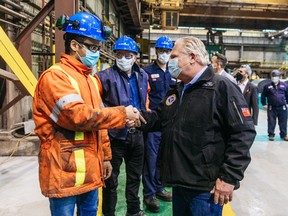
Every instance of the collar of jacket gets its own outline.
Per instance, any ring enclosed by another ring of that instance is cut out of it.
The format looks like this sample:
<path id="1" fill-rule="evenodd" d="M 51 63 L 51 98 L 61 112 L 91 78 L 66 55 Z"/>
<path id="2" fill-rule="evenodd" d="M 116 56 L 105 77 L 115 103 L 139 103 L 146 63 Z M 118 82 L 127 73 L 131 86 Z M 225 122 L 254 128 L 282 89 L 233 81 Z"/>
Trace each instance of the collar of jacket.
<path id="1" fill-rule="evenodd" d="M 79 61 L 73 57 L 67 54 L 62 54 L 61 57 L 60 62 L 66 66 L 67 66 L 80 73 L 84 75 L 89 75 L 91 73 L 92 69 L 86 66 Z"/>
<path id="2" fill-rule="evenodd" d="M 160 69 L 160 67 L 157 63 L 157 60 L 155 60 L 153 64 L 157 66 L 155 67 L 157 67 L 162 71 L 163 71 L 161 67 Z M 168 67 L 168 63 L 166 64 L 166 68 L 165 72 L 169 72 Z"/>
<path id="3" fill-rule="evenodd" d="M 211 65 L 208 65 L 207 69 L 204 72 L 192 86 L 195 86 L 202 85 L 207 82 L 211 80 L 215 75 L 215 73 Z M 180 84 L 181 91 L 183 89 L 184 85 L 184 84 L 182 81 Z"/>
<path id="4" fill-rule="evenodd" d="M 138 74 L 143 75 L 143 71 L 142 71 L 137 63 L 134 63 L 132 67 L 132 73 L 135 72 L 140 73 Z M 120 70 L 116 64 L 116 63 L 113 65 L 113 69 L 116 70 L 121 74 L 128 77 L 127 73 L 123 71 Z"/>

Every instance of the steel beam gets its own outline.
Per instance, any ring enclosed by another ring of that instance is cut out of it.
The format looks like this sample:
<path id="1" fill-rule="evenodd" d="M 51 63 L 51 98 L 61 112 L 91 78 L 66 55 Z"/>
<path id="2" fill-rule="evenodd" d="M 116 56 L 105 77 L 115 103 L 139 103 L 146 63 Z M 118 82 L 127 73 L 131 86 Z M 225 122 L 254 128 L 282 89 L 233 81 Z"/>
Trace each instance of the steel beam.
<path id="1" fill-rule="evenodd" d="M 6 71 L 2 69 L 0 69 L 0 77 L 1 77 L 10 81 L 14 83 L 15 86 L 19 89 L 21 93 L 16 96 L 16 98 L 15 98 L 4 106 L 2 107 L 4 108 L 0 109 L 0 115 L 1 115 L 11 107 L 14 105 L 24 97 L 29 94 L 25 87 L 22 84 L 16 76 L 16 75 L 10 72 Z"/>
<path id="2" fill-rule="evenodd" d="M 127 2 L 129 9 L 134 25 L 140 28 L 141 27 L 140 20 L 140 15 L 139 0 L 128 0 Z"/>
<path id="3" fill-rule="evenodd" d="M 271 20 L 288 21 L 288 18 L 286 13 L 279 13 L 279 11 L 272 12 L 272 11 L 267 12 L 261 11 L 254 11 L 234 10 L 230 8 L 226 8 L 225 12 L 223 12 L 223 8 L 211 7 L 184 7 L 186 8 L 180 11 L 180 16 L 197 17 L 209 17 L 230 18 L 246 19 L 261 20 Z"/>
<path id="4" fill-rule="evenodd" d="M 16 38 L 15 41 L 18 45 L 22 40 L 24 41 L 34 30 L 45 18 L 54 8 L 54 1 L 56 0 L 50 0 L 43 8 L 34 18 L 23 30 Z"/>
<path id="5" fill-rule="evenodd" d="M 68 0 L 70 1 L 64 0 L 58 0 L 56 1 L 55 2 L 55 19 L 56 19 L 63 14 L 70 16 L 79 11 L 79 0 Z M 62 53 L 65 51 L 63 38 L 64 32 L 57 29 L 56 28 L 55 35 L 55 54 L 56 62 L 59 61 L 61 53 Z"/>

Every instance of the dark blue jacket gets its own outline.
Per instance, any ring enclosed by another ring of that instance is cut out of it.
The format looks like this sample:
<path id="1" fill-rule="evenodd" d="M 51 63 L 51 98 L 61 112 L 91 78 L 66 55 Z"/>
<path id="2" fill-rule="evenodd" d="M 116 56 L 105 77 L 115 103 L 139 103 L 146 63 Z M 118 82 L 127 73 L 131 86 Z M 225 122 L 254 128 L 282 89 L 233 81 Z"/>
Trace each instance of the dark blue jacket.
<path id="1" fill-rule="evenodd" d="M 280 82 L 275 86 L 273 82 L 266 84 L 263 89 L 263 91 L 261 97 L 261 102 L 263 106 L 268 104 L 269 106 L 275 107 L 279 107 L 287 104 L 288 98 L 288 89 L 285 83 L 284 82 Z M 268 100 L 268 103 L 267 102 Z"/>
<path id="2" fill-rule="evenodd" d="M 156 110 L 156 108 L 165 96 L 169 89 L 169 85 L 175 84 L 175 80 L 174 82 L 170 79 L 172 78 L 170 73 L 169 72 L 167 68 L 165 72 L 157 65 L 156 60 L 154 63 L 150 65 L 143 68 L 145 70 L 149 77 L 150 90 L 149 95 L 150 104 L 149 108 L 152 110 Z"/>
<path id="3" fill-rule="evenodd" d="M 116 64 L 111 67 L 98 73 L 97 74 L 101 81 L 103 87 L 103 91 L 102 98 L 103 102 L 107 107 L 120 106 L 126 106 L 131 105 L 130 100 L 129 93 L 130 91 L 129 78 L 127 74 L 119 69 Z M 142 111 L 142 109 L 146 110 L 146 105 L 148 86 L 148 77 L 145 71 L 136 64 L 134 64 L 132 69 L 132 73 L 136 73 L 138 88 L 140 96 L 140 105 Z M 109 130 L 109 134 L 110 138 L 114 138 L 122 140 L 126 140 L 128 131 L 127 126 L 123 129 L 117 129 Z"/>

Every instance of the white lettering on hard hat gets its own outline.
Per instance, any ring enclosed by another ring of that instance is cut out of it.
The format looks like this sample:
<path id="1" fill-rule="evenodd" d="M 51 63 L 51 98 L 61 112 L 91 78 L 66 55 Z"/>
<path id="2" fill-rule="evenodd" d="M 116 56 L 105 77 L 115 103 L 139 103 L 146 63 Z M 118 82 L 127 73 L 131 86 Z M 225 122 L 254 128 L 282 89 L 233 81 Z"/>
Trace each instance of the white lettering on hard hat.
<path id="1" fill-rule="evenodd" d="M 129 45 L 125 42 L 123 43 L 119 43 L 119 45 L 125 45 L 123 46 L 127 45 Z"/>

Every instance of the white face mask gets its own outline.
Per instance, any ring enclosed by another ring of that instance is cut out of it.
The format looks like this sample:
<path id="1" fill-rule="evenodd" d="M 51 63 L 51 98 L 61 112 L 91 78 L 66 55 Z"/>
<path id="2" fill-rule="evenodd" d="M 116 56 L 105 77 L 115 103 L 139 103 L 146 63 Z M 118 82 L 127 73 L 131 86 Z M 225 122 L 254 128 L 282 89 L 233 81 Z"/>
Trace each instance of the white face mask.
<path id="1" fill-rule="evenodd" d="M 125 72 L 129 71 L 132 67 L 133 63 L 133 58 L 129 59 L 126 59 L 123 55 L 122 59 L 120 59 L 116 58 L 116 63 L 120 70 Z"/>
<path id="2" fill-rule="evenodd" d="M 162 53 L 158 55 L 158 59 L 160 63 L 165 64 L 169 61 L 170 56 L 171 55 L 165 52 L 163 53 Z"/>
<path id="3" fill-rule="evenodd" d="M 279 77 L 275 76 L 277 77 L 272 77 L 271 80 L 273 83 L 277 83 L 279 81 Z"/>

